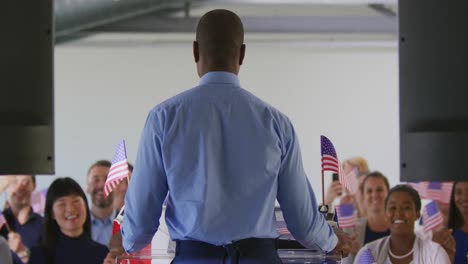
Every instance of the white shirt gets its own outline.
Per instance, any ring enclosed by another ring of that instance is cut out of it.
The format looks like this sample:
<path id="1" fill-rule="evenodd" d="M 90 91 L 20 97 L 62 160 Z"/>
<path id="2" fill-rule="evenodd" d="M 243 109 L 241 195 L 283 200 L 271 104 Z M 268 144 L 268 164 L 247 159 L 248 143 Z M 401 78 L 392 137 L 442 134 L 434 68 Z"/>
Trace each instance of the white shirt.
<path id="1" fill-rule="evenodd" d="M 432 241 L 428 240 L 424 240 L 417 236 L 416 235 L 413 247 L 414 249 L 413 256 L 413 260 L 411 264 L 415 263 L 422 264 L 449 264 L 450 260 L 445 250 L 438 244 Z M 370 249 L 376 263 L 389 264 L 393 264 L 390 260 L 388 252 L 389 247 L 390 235 L 367 244 L 362 248 L 359 251 L 355 259 L 354 263 L 358 264 L 361 255 L 365 250 Z"/>

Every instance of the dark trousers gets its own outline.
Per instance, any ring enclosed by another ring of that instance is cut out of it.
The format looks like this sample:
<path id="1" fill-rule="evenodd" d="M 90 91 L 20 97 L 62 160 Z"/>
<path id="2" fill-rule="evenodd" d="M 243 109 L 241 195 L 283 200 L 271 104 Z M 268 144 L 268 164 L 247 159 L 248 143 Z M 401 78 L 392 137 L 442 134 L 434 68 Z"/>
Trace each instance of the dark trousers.
<path id="1" fill-rule="evenodd" d="M 274 239 L 266 239 L 250 238 L 248 239 L 244 239 L 225 246 L 218 246 L 198 241 L 184 240 L 176 241 L 176 252 L 175 257 L 171 263 L 176 264 L 281 264 L 282 262 L 277 253 L 276 240 Z"/>

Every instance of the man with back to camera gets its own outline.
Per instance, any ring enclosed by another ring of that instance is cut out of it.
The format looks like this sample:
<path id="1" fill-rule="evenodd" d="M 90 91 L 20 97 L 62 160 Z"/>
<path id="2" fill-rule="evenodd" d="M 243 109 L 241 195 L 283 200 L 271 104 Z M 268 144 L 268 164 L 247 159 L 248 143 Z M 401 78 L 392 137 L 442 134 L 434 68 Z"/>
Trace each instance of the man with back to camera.
<path id="1" fill-rule="evenodd" d="M 243 26 L 239 16 L 227 10 L 213 10 L 204 15 L 199 22 L 193 47 L 193 53 L 200 79 L 199 85 L 156 106 L 149 113 L 141 138 L 132 179 L 125 198 L 126 209 L 122 232 L 124 249 L 134 253 L 150 243 L 158 227 L 163 203 L 168 190 L 171 194 L 166 209 L 166 222 L 172 239 L 176 241 L 176 254 L 173 263 L 207 264 L 212 263 L 282 263 L 276 251 L 276 239 L 279 235 L 276 230 L 274 210 L 276 198 L 280 204 L 289 229 L 296 239 L 307 247 L 319 246 L 324 251 L 341 250 L 345 257 L 349 252 L 351 241 L 340 229 L 333 230 L 318 212 L 316 199 L 303 168 L 299 145 L 292 124 L 286 116 L 242 88 L 237 76 L 245 54 Z"/>

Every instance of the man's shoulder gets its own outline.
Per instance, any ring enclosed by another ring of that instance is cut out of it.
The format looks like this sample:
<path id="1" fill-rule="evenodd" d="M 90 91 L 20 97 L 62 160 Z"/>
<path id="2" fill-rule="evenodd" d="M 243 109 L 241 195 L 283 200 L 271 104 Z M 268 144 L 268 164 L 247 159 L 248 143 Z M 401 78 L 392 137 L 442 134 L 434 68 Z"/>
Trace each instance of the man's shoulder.
<path id="1" fill-rule="evenodd" d="M 189 101 L 193 98 L 197 97 L 198 92 L 199 94 L 200 86 L 196 86 L 186 90 L 185 90 L 161 102 L 154 106 L 151 110 L 152 111 L 161 111 L 165 109 L 167 109 L 173 106 Z"/>

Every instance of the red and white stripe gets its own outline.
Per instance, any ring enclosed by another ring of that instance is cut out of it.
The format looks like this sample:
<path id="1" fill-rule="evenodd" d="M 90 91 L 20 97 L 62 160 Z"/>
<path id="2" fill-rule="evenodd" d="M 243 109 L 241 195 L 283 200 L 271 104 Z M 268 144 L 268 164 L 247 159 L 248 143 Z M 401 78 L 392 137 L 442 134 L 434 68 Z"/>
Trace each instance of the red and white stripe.
<path id="1" fill-rule="evenodd" d="M 357 193 L 358 189 L 357 170 L 357 168 L 352 169 L 349 173 L 345 174 L 343 170 L 340 170 L 340 173 L 346 175 L 343 177 L 343 181 L 342 183 L 345 187 L 350 193 L 350 194 L 354 194 Z"/>
<path id="2" fill-rule="evenodd" d="M 334 157 L 330 155 L 324 154 L 321 159 L 322 163 L 322 172 L 329 171 L 339 173 L 340 169 L 340 164 L 338 160 Z"/>
<path id="3" fill-rule="evenodd" d="M 407 183 L 414 188 L 418 193 L 419 194 L 421 199 L 426 199 L 427 195 L 427 188 L 428 182 L 418 182 L 416 183 L 412 182 Z"/>
<path id="4" fill-rule="evenodd" d="M 424 231 L 427 232 L 432 230 L 436 230 L 440 227 L 443 226 L 443 217 L 439 210 L 435 215 L 429 216 L 427 212 L 426 208 L 424 208 L 423 213 L 423 221 Z"/>
<path id="5" fill-rule="evenodd" d="M 442 185 L 441 189 L 440 202 L 444 203 L 445 204 L 450 204 L 451 195 L 453 187 L 453 182 L 443 182 Z"/>
<path id="6" fill-rule="evenodd" d="M 441 190 L 439 189 L 435 189 L 427 188 L 426 199 L 434 200 L 439 201 L 440 201 L 441 197 Z"/>
<path id="7" fill-rule="evenodd" d="M 126 159 L 121 161 L 120 161 L 112 165 L 109 171 L 104 188 L 104 192 L 106 197 L 110 194 L 115 187 L 125 178 L 129 175 L 128 163 Z"/>

